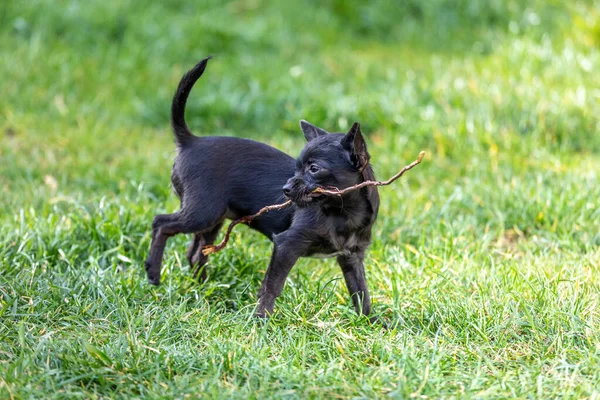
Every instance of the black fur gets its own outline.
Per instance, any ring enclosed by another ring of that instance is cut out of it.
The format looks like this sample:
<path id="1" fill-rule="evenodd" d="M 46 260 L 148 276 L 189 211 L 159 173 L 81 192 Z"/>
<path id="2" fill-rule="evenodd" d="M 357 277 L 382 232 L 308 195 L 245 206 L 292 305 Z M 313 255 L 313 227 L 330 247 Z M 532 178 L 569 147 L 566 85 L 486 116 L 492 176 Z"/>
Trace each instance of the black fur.
<path id="1" fill-rule="evenodd" d="M 370 311 L 370 299 L 366 283 L 363 260 L 371 238 L 371 229 L 378 213 L 379 199 L 376 187 L 369 187 L 338 197 L 315 196 L 311 192 L 318 186 L 343 188 L 375 178 L 369 162 L 369 155 L 357 122 L 347 134 L 331 134 L 305 121 L 301 121 L 301 128 L 308 142 L 297 160 L 268 145 L 245 139 L 229 137 L 195 137 L 189 130 L 183 117 L 187 98 L 194 84 L 206 68 L 209 57 L 201 61 L 182 78 L 172 102 L 172 125 L 178 150 L 172 172 L 172 185 L 181 202 L 181 208 L 177 213 L 157 215 L 152 223 L 152 244 L 146 264 L 147 275 L 151 284 L 159 284 L 162 258 L 167 239 L 179 233 L 190 233 L 194 236 L 186 255 L 195 274 L 201 280 L 206 279 L 205 265 L 208 258 L 201 253 L 202 246 L 213 243 L 226 218 L 233 219 L 253 214 L 266 205 L 283 202 L 286 196 L 293 200 L 294 205 L 283 210 L 268 212 L 249 224 L 274 242 L 273 254 L 258 295 L 257 316 L 263 317 L 272 313 L 275 300 L 280 294 L 289 273 L 299 257 L 322 255 L 336 256 L 357 312 L 368 315 Z"/>

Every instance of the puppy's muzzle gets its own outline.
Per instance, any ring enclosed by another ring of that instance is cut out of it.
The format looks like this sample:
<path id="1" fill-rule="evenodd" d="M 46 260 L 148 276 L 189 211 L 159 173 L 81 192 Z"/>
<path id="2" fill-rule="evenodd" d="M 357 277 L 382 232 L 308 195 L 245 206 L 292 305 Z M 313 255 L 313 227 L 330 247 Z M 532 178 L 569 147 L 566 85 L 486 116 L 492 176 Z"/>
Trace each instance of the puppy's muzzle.
<path id="1" fill-rule="evenodd" d="M 299 179 L 296 177 L 291 177 L 287 182 L 282 188 L 283 193 L 287 198 L 291 200 L 298 205 L 310 202 L 312 200 L 309 191 L 310 189 L 303 180 Z"/>
<path id="2" fill-rule="evenodd" d="M 289 198 L 292 192 L 293 186 L 293 184 L 288 181 L 283 187 L 282 189 L 285 196 Z"/>
<path id="3" fill-rule="evenodd" d="M 283 194 L 288 198 L 293 199 L 301 195 L 302 190 L 301 190 L 304 186 L 304 182 L 299 179 L 299 178 L 295 176 L 290 178 L 282 188 Z"/>

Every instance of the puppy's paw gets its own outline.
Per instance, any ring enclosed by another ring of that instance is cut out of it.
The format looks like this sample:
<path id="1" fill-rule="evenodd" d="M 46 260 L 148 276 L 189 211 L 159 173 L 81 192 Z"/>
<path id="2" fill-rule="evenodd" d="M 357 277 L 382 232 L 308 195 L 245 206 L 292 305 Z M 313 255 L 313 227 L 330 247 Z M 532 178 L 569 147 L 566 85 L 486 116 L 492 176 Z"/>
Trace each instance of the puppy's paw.
<path id="1" fill-rule="evenodd" d="M 263 292 L 258 295 L 259 299 L 256 310 L 254 316 L 257 318 L 266 319 L 270 317 L 273 313 L 275 300 L 275 296 L 273 296 L 266 292 Z"/>
<path id="2" fill-rule="evenodd" d="M 273 314 L 273 308 L 269 308 L 263 307 L 259 305 L 254 315 L 255 318 L 261 319 L 265 320 L 270 318 Z"/>
<path id="3" fill-rule="evenodd" d="M 160 284 L 160 278 L 158 277 L 154 277 L 148 276 L 147 279 L 149 283 L 155 286 L 159 286 Z"/>
<path id="4" fill-rule="evenodd" d="M 203 267 L 198 267 L 194 268 L 193 276 L 197 283 L 201 285 L 207 282 L 207 277 L 206 266 L 201 266 Z"/>
<path id="5" fill-rule="evenodd" d="M 145 267 L 147 274 L 147 279 L 149 283 L 156 286 L 160 285 L 160 273 L 155 273 L 157 272 L 153 271 L 152 266 L 147 260 L 145 263 Z"/>

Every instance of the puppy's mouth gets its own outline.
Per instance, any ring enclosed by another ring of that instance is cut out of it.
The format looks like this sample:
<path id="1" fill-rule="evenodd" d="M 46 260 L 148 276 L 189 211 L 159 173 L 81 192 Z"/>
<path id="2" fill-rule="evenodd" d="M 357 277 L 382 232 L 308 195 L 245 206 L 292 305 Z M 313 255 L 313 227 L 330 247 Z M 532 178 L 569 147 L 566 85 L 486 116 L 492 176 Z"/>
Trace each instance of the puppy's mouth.
<path id="1" fill-rule="evenodd" d="M 288 197 L 295 204 L 300 207 L 305 207 L 318 201 L 325 196 L 318 193 L 314 193 L 305 188 L 295 191 L 295 193 L 291 193 Z"/>

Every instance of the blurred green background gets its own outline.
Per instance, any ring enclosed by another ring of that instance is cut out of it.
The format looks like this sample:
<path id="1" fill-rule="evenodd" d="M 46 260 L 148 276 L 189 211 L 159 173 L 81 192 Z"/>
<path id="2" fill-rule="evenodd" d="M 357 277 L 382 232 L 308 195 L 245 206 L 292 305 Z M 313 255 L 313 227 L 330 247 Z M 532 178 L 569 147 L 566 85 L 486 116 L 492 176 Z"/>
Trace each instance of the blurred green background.
<path id="1" fill-rule="evenodd" d="M 339 1 L 73 1 L 2 0 L 0 8 L 0 397 L 257 397 L 463 397 L 598 397 L 600 362 L 599 330 L 600 199 L 600 3 L 596 1 L 515 0 Z M 337 267 L 330 261 L 302 261 L 293 272 L 277 306 L 277 314 L 267 325 L 251 320 L 254 297 L 271 254 L 268 241 L 242 227 L 230 247 L 212 258 L 207 285 L 193 285 L 184 257 L 186 237 L 172 239 L 166 254 L 163 286 L 155 289 L 146 285 L 142 266 L 149 244 L 152 215 L 176 210 L 177 202 L 168 182 L 175 149 L 168 123 L 171 96 L 182 74 L 207 54 L 215 57 L 192 93 L 187 110 L 188 123 L 197 135 L 235 135 L 263 141 L 296 156 L 305 143 L 297 123 L 303 118 L 331 131 L 346 130 L 354 120 L 362 123 L 378 178 L 386 179 L 425 149 L 426 161 L 393 186 L 381 189 L 382 205 L 367 265 L 376 310 L 396 329 L 382 331 L 353 314 Z"/>

